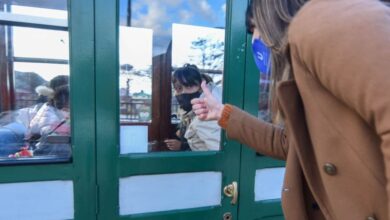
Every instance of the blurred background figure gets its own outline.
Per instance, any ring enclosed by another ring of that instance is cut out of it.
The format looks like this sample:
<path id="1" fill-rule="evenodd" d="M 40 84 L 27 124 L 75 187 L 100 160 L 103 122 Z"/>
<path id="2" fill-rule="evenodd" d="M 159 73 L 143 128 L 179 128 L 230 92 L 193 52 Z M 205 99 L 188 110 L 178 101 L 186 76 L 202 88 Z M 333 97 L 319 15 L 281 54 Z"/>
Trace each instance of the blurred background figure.
<path id="1" fill-rule="evenodd" d="M 39 96 L 37 104 L 29 107 L 20 109 L 14 112 L 8 113 L 6 117 L 3 115 L 0 121 L 0 140 L 0 157 L 10 155 L 11 157 L 21 149 L 31 148 L 34 150 L 38 149 L 43 140 L 49 135 L 56 133 L 65 136 L 70 136 L 69 89 L 69 77 L 65 75 L 60 75 L 53 78 L 48 84 L 39 86 L 35 90 Z"/>

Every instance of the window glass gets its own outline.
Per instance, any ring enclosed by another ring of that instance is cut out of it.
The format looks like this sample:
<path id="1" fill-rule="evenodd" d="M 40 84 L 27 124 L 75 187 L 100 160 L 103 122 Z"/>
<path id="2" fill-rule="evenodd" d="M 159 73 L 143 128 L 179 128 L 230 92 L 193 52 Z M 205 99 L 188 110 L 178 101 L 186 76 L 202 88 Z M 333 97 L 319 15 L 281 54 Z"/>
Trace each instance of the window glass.
<path id="1" fill-rule="evenodd" d="M 258 114 L 258 118 L 259 118 L 268 122 L 271 122 L 272 117 L 271 119 L 270 104 L 270 96 L 269 98 L 270 92 L 270 86 L 271 84 L 270 73 L 260 73 L 259 88 L 259 98 L 258 105 L 259 109 Z"/>
<path id="2" fill-rule="evenodd" d="M 120 61 L 120 106 L 121 122 L 144 122 L 149 123 L 151 120 L 151 105 L 152 83 L 151 66 L 152 68 L 152 33 L 153 35 L 152 29 L 128 27 L 122 26 L 124 27 L 120 27 L 120 48 L 121 52 Z"/>
<path id="3" fill-rule="evenodd" d="M 34 16 L 42 18 L 64 19 L 67 20 L 68 14 L 66 9 L 66 5 L 62 5 L 67 2 L 65 1 L 53 1 L 52 5 L 48 5 L 48 3 L 46 0 L 44 7 L 54 7 L 52 8 L 42 8 L 35 4 L 31 3 L 27 6 L 23 5 L 17 5 L 16 1 L 12 1 L 14 2 L 13 3 L 10 8 L 11 8 L 10 13 L 23 15 Z"/>
<path id="4" fill-rule="evenodd" d="M 67 1 L 21 1 L 0 1 L 0 20 L 6 21 L 7 25 L 0 25 L 0 155 L 0 164 L 33 163 L 68 161 L 71 157 L 70 103 L 69 96 L 70 89 L 69 80 L 69 46 L 68 31 L 58 31 L 65 28 L 62 24 L 61 28 L 55 28 L 56 22 L 51 21 L 67 21 Z M 42 30 L 42 27 L 46 22 L 51 24 Z M 34 22 L 40 23 L 35 28 Z M 28 27 L 23 26 L 26 22 Z"/>
<path id="5" fill-rule="evenodd" d="M 155 0 L 151 1 L 139 0 L 120 0 L 120 30 L 119 34 L 120 60 L 119 82 L 120 87 L 121 153 L 143 153 L 159 151 L 199 151 L 220 150 L 220 129 L 216 121 L 204 122 L 198 120 L 187 106 L 191 98 L 202 96 L 199 83 L 205 79 L 213 93 L 222 101 L 222 87 L 224 60 L 226 4 L 226 0 L 213 0 L 189 1 L 177 0 L 171 1 Z M 184 74 L 179 80 L 177 72 L 184 70 Z"/>
<path id="6" fill-rule="evenodd" d="M 13 52 L 15 57 L 34 58 L 59 59 L 63 59 L 68 60 L 69 54 L 69 46 L 68 33 L 65 31 L 47 30 L 34 28 L 16 27 L 11 28 L 13 40 Z"/>
<path id="7" fill-rule="evenodd" d="M 33 0 L 35 1 L 27 0 L 0 0 L 0 12 L 4 12 L 23 15 L 27 15 L 41 17 L 50 18 L 67 19 L 67 0 L 46 1 L 48 0 Z"/>

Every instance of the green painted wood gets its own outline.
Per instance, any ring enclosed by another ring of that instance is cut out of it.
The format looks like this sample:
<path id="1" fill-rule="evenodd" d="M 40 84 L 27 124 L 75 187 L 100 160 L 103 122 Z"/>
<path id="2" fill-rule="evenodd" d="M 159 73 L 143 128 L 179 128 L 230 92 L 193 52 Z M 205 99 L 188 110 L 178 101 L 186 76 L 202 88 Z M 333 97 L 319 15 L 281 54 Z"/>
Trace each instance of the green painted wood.
<path id="1" fill-rule="evenodd" d="M 274 217 L 276 216 L 283 217 L 282 213 L 281 212 L 282 207 L 281 206 L 281 201 L 278 199 L 274 199 L 276 200 L 271 200 L 258 202 L 254 202 L 254 209 L 255 209 L 262 214 L 255 216 L 255 218 L 259 217 L 260 216 L 262 218 Z"/>
<path id="2" fill-rule="evenodd" d="M 50 164 L 40 165 L 34 164 L 36 165 L 27 165 L 5 166 L 0 166 L 0 183 L 25 182 L 35 181 L 58 180 L 71 180 L 73 177 L 73 172 L 74 172 L 72 164 Z"/>
<path id="3" fill-rule="evenodd" d="M 5 165 L 0 167 L 0 182 L 5 183 L 58 180 L 69 180 L 74 182 L 74 199 L 75 219 L 95 219 L 96 215 L 96 195 L 95 186 L 96 182 L 95 167 L 95 125 L 94 70 L 94 25 L 93 0 L 84 0 L 82 1 L 68 1 L 70 52 L 70 84 L 71 88 L 70 92 L 72 137 L 73 158 L 68 162 L 39 164 Z"/>
<path id="4" fill-rule="evenodd" d="M 153 153 L 149 155 L 145 155 L 141 157 L 137 156 L 131 157 L 133 156 L 127 157 L 121 156 L 119 159 L 120 166 L 119 167 L 120 171 L 120 176 L 123 177 L 134 175 L 147 174 L 170 173 L 187 172 L 215 171 L 219 171 L 225 168 L 223 166 L 223 161 L 225 160 L 223 152 L 167 152 L 165 153 Z M 131 167 L 131 169 L 127 168 Z"/>
<path id="5" fill-rule="evenodd" d="M 242 108 L 244 103 L 243 97 L 244 97 L 244 85 L 245 57 L 246 40 L 245 27 L 242 25 L 246 22 L 243 14 L 245 14 L 245 4 L 242 3 L 242 0 L 230 0 L 227 5 L 227 21 L 228 27 L 226 30 L 226 38 L 224 78 L 224 89 L 223 93 L 224 99 L 223 98 L 224 103 L 228 103 L 236 106 Z M 221 164 L 228 169 L 234 169 L 235 174 L 240 172 L 240 164 L 231 163 L 232 161 L 241 160 L 241 146 L 238 142 L 227 139 L 225 134 L 223 131 L 223 148 L 226 153 L 224 163 Z M 229 201 L 225 199 L 223 206 L 223 211 L 219 217 L 221 219 L 224 213 L 230 212 L 232 206 Z M 241 184 L 239 176 L 233 176 L 233 178 L 229 178 L 223 182 L 227 185 L 233 181 L 237 181 L 239 189 Z M 239 219 L 238 214 L 239 214 L 236 208 L 233 213 L 233 219 Z M 239 193 L 238 204 L 233 207 L 240 208 L 240 191 Z"/>
<path id="6" fill-rule="evenodd" d="M 95 88 L 94 81 L 95 77 L 94 66 L 94 8 L 94 0 L 84 0 L 82 1 L 69 1 L 69 16 L 70 48 L 71 94 L 72 139 L 74 175 L 73 177 L 74 185 L 75 213 L 75 219 L 96 219 L 96 213 L 96 172 L 95 129 Z"/>
<path id="7" fill-rule="evenodd" d="M 233 181 L 238 181 L 239 175 L 240 145 L 223 137 L 222 142 L 223 151 L 219 152 L 154 153 L 143 155 L 119 155 L 119 93 L 119 78 L 118 74 L 119 69 L 118 48 L 118 1 L 95 0 L 96 76 L 96 119 L 97 171 L 97 180 L 99 187 L 99 208 L 98 219 L 188 219 L 221 219 L 224 212 L 231 212 L 235 220 L 237 216 L 237 206 L 230 205 L 230 198 L 223 197 L 221 206 L 209 208 L 183 210 L 150 214 L 127 216 L 119 216 L 118 191 L 119 178 L 134 175 L 144 175 L 162 173 L 213 171 L 223 172 L 223 185 L 229 184 Z M 227 19 L 224 90 L 224 99 L 238 106 L 243 105 L 244 78 L 242 73 L 245 65 L 245 33 L 236 30 L 237 28 L 242 29 L 242 14 L 244 10 L 239 0 L 228 0 L 227 4 L 229 9 Z M 240 21 L 236 22 L 238 17 Z"/>
<path id="8" fill-rule="evenodd" d="M 97 139 L 97 176 L 99 200 L 98 205 L 99 210 L 97 219 L 108 220 L 118 219 L 119 214 L 118 181 L 119 125 L 119 93 L 119 67 L 118 32 L 118 1 L 95 0 L 95 38 L 96 42 L 95 46 L 96 66 L 96 129 Z"/>
<path id="9" fill-rule="evenodd" d="M 240 190 L 241 195 L 240 196 L 239 219 L 245 220 L 258 219 L 283 219 L 283 215 L 280 200 L 273 200 L 262 202 L 255 202 L 255 197 L 254 193 L 255 185 L 255 174 L 257 169 L 280 167 L 284 167 L 284 161 L 277 160 L 258 154 L 253 150 L 246 146 L 242 147 L 240 182 L 241 183 Z M 259 73 L 254 62 L 251 47 L 251 36 L 247 37 L 246 57 L 245 80 L 244 103 L 244 110 L 255 116 L 258 114 L 259 82 Z M 245 1 L 245 8 L 247 4 L 247 1 Z M 241 24 L 244 26 L 245 23 Z"/>

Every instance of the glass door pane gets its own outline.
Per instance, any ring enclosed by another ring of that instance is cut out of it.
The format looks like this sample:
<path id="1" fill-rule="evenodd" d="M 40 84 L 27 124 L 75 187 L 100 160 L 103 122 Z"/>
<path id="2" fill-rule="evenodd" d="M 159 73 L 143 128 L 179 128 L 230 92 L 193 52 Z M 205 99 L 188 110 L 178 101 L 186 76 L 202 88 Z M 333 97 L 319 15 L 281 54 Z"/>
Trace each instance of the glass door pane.
<path id="1" fill-rule="evenodd" d="M 245 29 L 240 22 L 226 23 L 239 17 L 233 18 L 226 8 L 243 10 L 240 1 L 165 1 L 161 0 L 155 1 L 116 1 L 96 0 L 96 76 L 97 158 L 100 204 L 99 219 L 221 219 L 224 215 L 233 217 L 237 216 L 237 205 L 231 205 L 231 198 L 223 195 L 223 190 L 225 186 L 238 181 L 240 146 L 223 138 L 216 121 L 208 122 L 214 124 L 216 130 L 202 130 L 207 135 L 214 134 L 214 144 L 209 148 L 199 136 L 199 149 L 193 146 L 188 148 L 170 149 L 167 140 L 174 139 L 181 143 L 180 137 L 191 138 L 190 132 L 180 133 L 181 123 L 186 122 L 180 117 L 191 111 L 178 99 L 188 96 L 187 101 L 193 96 L 200 95 L 199 85 L 203 78 L 222 100 L 222 87 L 228 92 L 224 95 L 234 104 L 240 105 L 243 88 L 243 77 L 237 77 L 233 74 L 244 70 L 243 50 L 228 50 L 228 44 L 232 48 L 242 47 L 245 42 L 245 35 L 241 35 L 226 43 L 227 36 L 239 27 Z M 197 119 L 193 117 L 188 125 Z M 225 62 L 225 58 L 231 62 Z"/>
<path id="2" fill-rule="evenodd" d="M 207 81 L 214 94 L 222 101 L 222 93 L 225 41 L 226 0 L 194 2 L 178 1 L 173 2 L 159 1 L 148 2 L 139 0 L 129 1 L 121 0 L 120 5 L 120 21 L 119 36 L 120 66 L 119 77 L 121 149 L 121 154 L 132 153 L 143 153 L 163 151 L 206 151 L 219 150 L 221 130 L 215 121 L 209 122 L 199 121 L 194 115 L 189 104 L 191 98 L 202 96 L 200 85 L 202 80 Z"/>
<path id="3" fill-rule="evenodd" d="M 94 28 L 94 0 L 75 1 L 59 0 L 55 1 L 41 0 L 0 0 L 0 190 L 2 195 L 0 201 L 2 208 L 0 219 L 96 219 L 96 195 L 95 117 Z M 23 206 L 23 212 L 19 211 Z"/>
<path id="4" fill-rule="evenodd" d="M 67 28 L 68 18 L 67 0 L 62 0 L 55 4 L 47 2 L 0 1 L 0 17 L 2 21 L 0 27 L 0 45 L 1 49 L 0 86 L 2 92 L 0 98 L 0 164 L 19 163 L 36 163 L 62 161 L 69 161 L 72 155 L 71 144 L 70 106 L 69 61 L 69 40 Z"/>

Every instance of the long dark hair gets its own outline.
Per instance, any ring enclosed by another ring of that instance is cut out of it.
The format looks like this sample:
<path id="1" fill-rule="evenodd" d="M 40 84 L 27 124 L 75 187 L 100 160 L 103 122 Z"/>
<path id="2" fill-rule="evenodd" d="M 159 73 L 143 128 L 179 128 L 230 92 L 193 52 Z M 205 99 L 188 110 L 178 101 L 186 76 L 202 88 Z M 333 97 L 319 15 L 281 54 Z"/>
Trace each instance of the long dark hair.
<path id="1" fill-rule="evenodd" d="M 276 84 L 277 82 L 291 78 L 292 76 L 289 51 L 287 45 L 287 35 L 288 27 L 293 17 L 298 11 L 308 0 L 251 0 L 246 11 L 246 25 L 248 32 L 252 31 L 254 27 L 260 32 L 260 36 L 265 44 L 271 49 L 271 78 L 270 97 L 272 117 L 274 122 L 279 120 L 279 110 L 275 96 Z"/>

